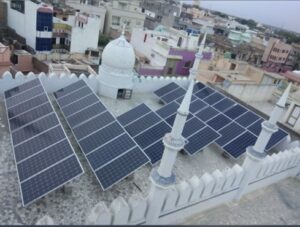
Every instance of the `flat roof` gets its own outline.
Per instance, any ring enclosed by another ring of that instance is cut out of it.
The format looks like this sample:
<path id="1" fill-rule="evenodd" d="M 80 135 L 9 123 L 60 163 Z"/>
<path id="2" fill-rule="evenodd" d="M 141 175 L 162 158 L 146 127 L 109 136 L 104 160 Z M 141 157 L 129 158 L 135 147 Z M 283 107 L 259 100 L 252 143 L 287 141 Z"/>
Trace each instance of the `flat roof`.
<path id="1" fill-rule="evenodd" d="M 65 192 L 62 190 L 57 190 L 25 208 L 22 207 L 17 176 L 16 167 L 14 161 L 13 152 L 10 143 L 10 136 L 7 124 L 7 120 L 5 112 L 4 99 L 0 95 L 0 147 L 1 151 L 0 160 L 0 192 L 3 199 L 4 197 L 4 203 L 0 203 L 0 208 L 6 211 L 0 217 L 0 224 L 29 224 L 33 223 L 43 215 L 47 214 L 52 217 L 57 224 L 85 224 L 86 218 L 92 209 L 98 202 L 102 201 L 109 205 L 118 195 L 128 199 L 132 196 L 147 197 L 150 187 L 149 175 L 152 168 L 149 164 L 141 168 L 134 173 L 130 179 L 125 179 L 120 182 L 107 191 L 103 191 L 78 146 L 60 111 L 54 101 L 52 94 L 49 94 L 54 106 L 77 155 L 86 173 L 67 184 Z M 174 170 L 178 181 L 185 180 L 190 178 L 195 175 L 200 176 L 207 172 L 212 172 L 217 169 L 221 170 L 232 167 L 236 163 L 241 165 L 243 161 L 244 157 L 238 160 L 231 160 L 223 158 L 221 149 L 213 144 L 191 157 L 187 155 L 178 154 Z M 116 100 L 100 96 L 101 100 L 114 115 L 118 116 L 142 103 L 146 104 L 154 111 L 163 106 L 158 102 L 158 98 L 152 93 L 134 93 L 131 100 Z"/>

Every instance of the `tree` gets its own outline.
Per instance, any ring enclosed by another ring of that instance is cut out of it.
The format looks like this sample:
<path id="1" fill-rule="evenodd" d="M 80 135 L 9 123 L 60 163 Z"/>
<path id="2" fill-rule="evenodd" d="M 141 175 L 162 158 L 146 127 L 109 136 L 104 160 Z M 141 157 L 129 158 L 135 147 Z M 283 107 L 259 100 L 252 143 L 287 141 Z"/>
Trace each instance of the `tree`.
<path id="1" fill-rule="evenodd" d="M 100 35 L 99 37 L 98 44 L 99 46 L 103 47 L 107 45 L 109 43 L 110 39 L 108 36 L 104 35 Z"/>

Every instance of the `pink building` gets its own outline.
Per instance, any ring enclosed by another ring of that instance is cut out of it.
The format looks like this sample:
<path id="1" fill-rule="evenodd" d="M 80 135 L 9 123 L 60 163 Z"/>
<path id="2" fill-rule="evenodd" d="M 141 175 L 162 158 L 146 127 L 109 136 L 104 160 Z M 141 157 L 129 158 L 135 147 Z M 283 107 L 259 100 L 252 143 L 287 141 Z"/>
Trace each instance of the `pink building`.
<path id="1" fill-rule="evenodd" d="M 262 60 L 264 63 L 264 68 L 269 71 L 275 72 L 279 72 L 286 71 L 292 67 L 288 58 L 292 50 L 292 46 L 282 42 L 280 40 L 273 38 L 271 38 L 268 43 L 268 45 L 265 50 L 263 55 Z"/>
<path id="2" fill-rule="evenodd" d="M 10 71 L 11 62 L 10 61 L 11 52 L 8 46 L 6 46 L 1 43 L 0 44 L 0 78 L 1 78 L 4 72 L 9 71 Z"/>

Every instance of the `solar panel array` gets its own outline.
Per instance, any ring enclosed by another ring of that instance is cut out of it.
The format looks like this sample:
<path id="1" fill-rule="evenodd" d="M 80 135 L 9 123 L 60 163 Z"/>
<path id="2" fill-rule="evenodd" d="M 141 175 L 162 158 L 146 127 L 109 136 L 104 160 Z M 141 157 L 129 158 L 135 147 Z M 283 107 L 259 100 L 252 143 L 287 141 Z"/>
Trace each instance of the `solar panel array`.
<path id="1" fill-rule="evenodd" d="M 207 133 L 203 133 L 204 137 L 200 137 L 200 130 L 198 136 L 195 135 L 193 139 L 188 139 L 189 143 L 194 140 L 206 140 L 205 135 L 209 137 L 209 133 L 211 133 L 211 129 L 221 135 L 215 142 L 219 146 L 228 154 L 233 158 L 237 158 L 245 152 L 248 146 L 254 145 L 261 130 L 261 124 L 264 119 L 262 118 L 252 111 L 208 86 L 207 86 L 199 82 L 194 87 L 192 100 L 190 110 L 193 116 L 202 121 L 206 127 L 209 126 Z M 173 82 L 154 92 L 166 106 L 171 105 L 175 102 L 180 103 L 184 96 L 185 92 L 181 92 L 182 88 Z M 275 146 L 283 140 L 288 135 L 289 134 L 280 128 L 276 133 L 273 134 L 266 148 L 266 152 L 270 151 Z M 188 143 L 185 148 L 190 146 Z"/>
<path id="2" fill-rule="evenodd" d="M 163 136 L 167 133 L 170 132 L 176 116 L 176 112 L 180 105 L 175 101 L 168 104 L 155 112 L 154 112 L 144 104 L 142 104 L 119 116 L 118 119 L 133 138 L 142 148 L 151 160 L 151 164 L 154 164 L 161 160 L 164 148 L 162 140 Z M 184 147 L 184 151 L 190 155 L 194 154 L 216 140 L 220 135 L 202 121 L 191 114 L 189 114 L 187 118 L 187 122 L 184 128 L 183 133 L 184 137 L 188 139 L 188 144 Z M 191 109 L 199 106 L 199 102 L 195 100 L 195 106 L 191 105 Z M 199 140 L 198 137 L 205 135 L 206 140 Z"/>
<path id="3" fill-rule="evenodd" d="M 29 204 L 68 182 L 83 173 L 82 168 L 74 152 L 56 115 L 41 83 L 39 79 L 34 79 L 12 89 L 5 91 L 5 100 L 9 125 L 17 170 L 21 192 L 23 205 L 25 206 Z"/>
<path id="4" fill-rule="evenodd" d="M 54 95 L 59 106 L 81 149 L 89 163 L 92 170 L 96 176 L 103 190 L 107 189 L 126 177 L 139 168 L 149 162 L 149 158 L 145 154 L 115 118 L 108 110 L 83 80 L 79 81 L 55 92 Z M 132 129 L 132 133 L 138 133 L 137 129 Z"/>

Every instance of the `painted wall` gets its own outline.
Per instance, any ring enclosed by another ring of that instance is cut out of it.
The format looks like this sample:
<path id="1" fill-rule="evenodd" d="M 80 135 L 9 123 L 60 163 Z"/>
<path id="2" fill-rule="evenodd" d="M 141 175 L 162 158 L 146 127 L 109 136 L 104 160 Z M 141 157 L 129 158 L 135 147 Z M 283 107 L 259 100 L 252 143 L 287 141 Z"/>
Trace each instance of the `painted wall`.
<path id="1" fill-rule="evenodd" d="M 138 71 L 139 74 L 143 75 L 156 76 L 160 76 L 164 74 L 164 70 L 163 68 L 161 69 L 142 68 L 139 68 Z"/>
<path id="2" fill-rule="evenodd" d="M 11 4 L 9 1 L 8 12 L 8 26 L 16 30 L 16 33 L 25 38 L 26 40 L 27 45 L 31 46 L 34 50 L 36 46 L 36 26 L 37 10 L 39 5 L 32 2 L 33 1 L 29 1 L 25 0 L 25 13 L 23 14 L 18 11 L 11 9 L 10 4 Z"/>
<path id="3" fill-rule="evenodd" d="M 84 53 L 87 48 L 95 48 L 95 50 L 98 46 L 99 33 L 101 28 L 101 21 L 100 17 L 96 16 L 90 17 L 92 16 L 88 17 L 88 23 L 84 24 L 83 28 L 79 27 L 77 23 L 75 26 L 75 19 L 71 19 L 70 21 L 74 21 L 71 38 L 71 45 L 70 52 L 75 53 Z"/>
<path id="4" fill-rule="evenodd" d="M 170 48 L 169 55 L 173 55 L 182 56 L 182 60 L 177 63 L 176 68 L 176 72 L 175 70 L 176 75 L 185 75 L 185 76 L 189 75 L 189 68 L 184 67 L 185 63 L 187 62 L 191 62 L 191 67 L 195 59 L 195 53 L 197 52 L 187 50 L 172 48 Z"/>

